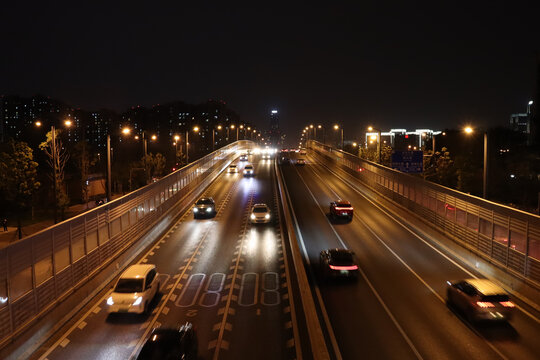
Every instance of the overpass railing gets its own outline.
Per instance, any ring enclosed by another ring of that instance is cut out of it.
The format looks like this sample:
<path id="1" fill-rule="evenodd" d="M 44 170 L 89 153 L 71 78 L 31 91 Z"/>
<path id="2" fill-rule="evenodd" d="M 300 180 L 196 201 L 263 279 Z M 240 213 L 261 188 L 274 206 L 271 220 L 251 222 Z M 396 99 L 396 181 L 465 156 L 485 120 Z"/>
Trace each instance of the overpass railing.
<path id="1" fill-rule="evenodd" d="M 503 267 L 517 273 L 535 284 L 538 289 L 540 285 L 540 217 L 535 215 L 476 197 L 379 165 L 314 141 L 310 141 L 308 146 L 325 160 L 338 164 L 377 192 L 408 209 L 477 254 L 486 257 Z"/>
<path id="2" fill-rule="evenodd" d="M 250 141 L 239 141 L 228 145 L 178 170 L 155 182 L 108 203 L 13 243 L 0 251 L 0 348 L 4 345 L 17 333 L 25 329 L 36 318 L 46 313 L 75 289 L 81 286 L 128 248 L 133 245 L 187 195 L 195 188 L 208 184 L 236 157 L 238 152 L 247 149 L 252 145 Z"/>

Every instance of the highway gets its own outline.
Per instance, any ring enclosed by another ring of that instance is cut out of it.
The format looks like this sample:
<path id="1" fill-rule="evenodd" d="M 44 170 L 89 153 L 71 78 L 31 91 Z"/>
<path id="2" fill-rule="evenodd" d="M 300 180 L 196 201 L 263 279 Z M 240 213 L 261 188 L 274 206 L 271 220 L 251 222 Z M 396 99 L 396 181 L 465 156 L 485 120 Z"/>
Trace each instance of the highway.
<path id="1" fill-rule="evenodd" d="M 301 248 L 308 262 L 313 284 L 312 292 L 321 305 L 320 316 L 336 358 L 355 359 L 538 359 L 540 355 L 540 314 L 514 297 L 518 308 L 513 319 L 507 324 L 484 324 L 474 325 L 467 322 L 461 314 L 446 305 L 446 280 L 452 280 L 483 276 L 451 255 L 445 253 L 436 243 L 447 239 L 410 215 L 389 203 L 381 203 L 371 199 L 369 190 L 362 186 L 349 174 L 335 167 L 331 170 L 317 163 L 314 157 L 308 156 L 306 166 L 283 163 L 281 167 L 292 205 Z M 319 252 L 325 248 L 349 248 L 355 252 L 360 269 L 357 281 L 334 281 L 323 283 L 318 275 Z M 355 215 L 351 223 L 331 221 L 327 215 L 330 202 L 339 198 L 351 201 L 355 209 Z"/>
<path id="2" fill-rule="evenodd" d="M 289 293 L 289 275 L 284 264 L 283 244 L 278 213 L 273 160 L 261 160 L 259 156 L 249 155 L 255 167 L 255 177 L 245 179 L 241 173 L 243 165 L 239 166 L 240 174 L 223 174 L 205 191 L 204 196 L 212 196 L 216 202 L 217 214 L 213 219 L 194 219 L 191 209 L 182 215 L 169 232 L 138 258 L 137 263 L 156 264 L 162 284 L 160 294 L 155 300 L 150 315 L 118 314 L 107 315 L 106 300 L 111 291 L 112 284 L 66 326 L 45 344 L 33 355 L 33 359 L 65 360 L 80 359 L 127 359 L 136 355 L 152 328 L 159 326 L 174 326 L 189 321 L 194 324 L 198 337 L 199 359 L 298 359 L 300 349 L 296 347 L 294 310 Z M 261 202 L 267 203 L 272 211 L 273 218 L 270 224 L 249 224 L 250 206 Z"/>

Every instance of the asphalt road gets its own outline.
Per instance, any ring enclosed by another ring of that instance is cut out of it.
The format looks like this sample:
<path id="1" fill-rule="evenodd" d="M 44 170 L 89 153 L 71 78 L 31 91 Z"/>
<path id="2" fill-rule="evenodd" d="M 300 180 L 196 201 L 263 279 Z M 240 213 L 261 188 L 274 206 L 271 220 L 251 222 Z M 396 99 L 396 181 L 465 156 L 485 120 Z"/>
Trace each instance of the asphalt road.
<path id="1" fill-rule="evenodd" d="M 540 314 L 519 300 L 513 299 L 518 306 L 515 316 L 508 324 L 469 324 L 461 314 L 446 305 L 446 280 L 451 280 L 483 276 L 451 255 L 443 253 L 434 244 L 443 237 L 409 215 L 388 204 L 381 204 L 366 197 L 369 192 L 344 171 L 328 169 L 316 163 L 315 158 L 307 157 L 308 164 L 303 167 L 285 163 L 281 167 L 291 199 L 301 239 L 300 245 L 309 261 L 314 284 L 313 292 L 322 304 L 321 317 L 326 316 L 327 334 L 332 340 L 337 358 L 354 359 L 540 359 Z M 360 270 L 357 281 L 323 283 L 318 275 L 319 251 L 335 247 L 351 249 L 356 253 Z M 350 200 L 356 210 L 351 223 L 332 222 L 327 215 L 330 202 L 338 198 Z"/>
<path id="2" fill-rule="evenodd" d="M 136 355 L 152 328 L 159 326 L 174 326 L 189 321 L 194 324 L 198 338 L 199 358 L 207 359 L 292 359 L 297 357 L 293 327 L 286 269 L 284 265 L 280 224 L 277 220 L 277 200 L 274 188 L 273 160 L 261 160 L 259 156 L 251 155 L 256 174 L 253 178 L 245 178 L 240 174 L 222 174 L 203 194 L 215 198 L 218 214 L 214 219 L 194 219 L 191 211 L 186 212 L 164 237 L 160 239 L 137 262 L 156 264 L 162 284 L 160 294 L 154 301 L 152 315 L 106 314 L 106 299 L 111 290 L 104 292 L 68 325 L 34 354 L 33 359 L 108 359 L 127 359 Z M 260 202 L 267 203 L 272 210 L 273 220 L 270 224 L 249 224 L 250 206 Z"/>

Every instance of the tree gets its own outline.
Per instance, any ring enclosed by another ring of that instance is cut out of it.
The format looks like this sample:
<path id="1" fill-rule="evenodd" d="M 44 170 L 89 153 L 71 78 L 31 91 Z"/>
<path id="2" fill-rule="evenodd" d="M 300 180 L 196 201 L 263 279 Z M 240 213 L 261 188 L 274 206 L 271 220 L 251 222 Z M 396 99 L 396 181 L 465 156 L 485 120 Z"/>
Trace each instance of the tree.
<path id="1" fill-rule="evenodd" d="M 141 159 L 141 167 L 145 169 L 147 184 L 151 178 L 156 177 L 161 177 L 164 172 L 166 162 L 166 158 L 160 153 L 154 154 L 150 153 Z"/>
<path id="2" fill-rule="evenodd" d="M 88 151 L 88 142 L 84 140 L 77 143 L 74 148 L 73 157 L 75 158 L 77 167 L 79 169 L 81 178 L 81 195 L 83 201 L 88 205 L 89 196 L 88 194 L 89 192 L 87 184 L 87 181 L 91 166 L 94 166 L 97 161 L 96 155 L 90 155 Z"/>
<path id="3" fill-rule="evenodd" d="M 427 156 L 424 157 L 424 179 L 446 186 L 452 187 L 456 185 L 456 172 L 454 166 L 454 161 L 450 158 L 450 153 L 445 146 L 441 150 L 434 153 L 430 151 Z"/>
<path id="4" fill-rule="evenodd" d="M 37 168 L 38 164 L 33 159 L 33 150 L 24 142 L 17 142 L 12 139 L 8 145 L 9 152 L 4 152 L 0 153 L 0 189 L 3 193 L 3 197 L 9 207 L 14 209 L 17 219 L 18 238 L 22 238 L 21 219 L 23 212 L 31 206 L 32 196 L 39 188 L 40 184 L 37 180 Z"/>
<path id="5" fill-rule="evenodd" d="M 47 161 L 54 173 L 50 175 L 51 182 L 56 182 L 56 192 L 55 197 L 56 203 L 56 207 L 61 210 L 61 217 L 63 220 L 65 210 L 69 204 L 69 198 L 66 192 L 64 181 L 65 172 L 64 170 L 69 158 L 69 155 L 63 145 L 59 137 L 60 130 L 55 130 L 55 153 L 53 153 L 52 131 L 49 131 L 46 136 L 46 141 L 41 143 L 38 147 L 47 154 L 48 159 Z M 56 167 L 54 166 L 54 162 L 56 162 Z M 54 171 L 55 167 L 57 171 Z"/>

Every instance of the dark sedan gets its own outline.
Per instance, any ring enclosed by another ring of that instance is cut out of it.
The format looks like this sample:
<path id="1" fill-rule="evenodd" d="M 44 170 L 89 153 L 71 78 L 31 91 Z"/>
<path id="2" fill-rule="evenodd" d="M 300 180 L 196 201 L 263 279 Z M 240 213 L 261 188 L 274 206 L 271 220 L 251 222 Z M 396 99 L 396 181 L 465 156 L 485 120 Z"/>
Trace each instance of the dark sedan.
<path id="1" fill-rule="evenodd" d="M 321 251 L 320 256 L 320 269 L 323 280 L 340 277 L 351 278 L 356 279 L 358 274 L 358 266 L 355 261 L 353 252 L 346 249 L 339 249 L 330 249 Z"/>
<path id="2" fill-rule="evenodd" d="M 208 198 L 200 198 L 195 204 L 193 210 L 194 218 L 207 217 L 214 217 L 216 214 L 215 201 L 210 197 L 206 197 Z"/>
<path id="3" fill-rule="evenodd" d="M 198 346 L 196 334 L 191 323 L 187 323 L 176 328 L 158 328 L 154 329 L 142 348 L 136 360 L 167 360 L 180 359 L 193 360 L 197 359 Z"/>

